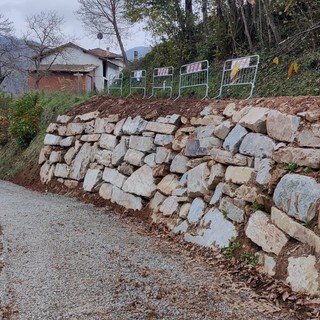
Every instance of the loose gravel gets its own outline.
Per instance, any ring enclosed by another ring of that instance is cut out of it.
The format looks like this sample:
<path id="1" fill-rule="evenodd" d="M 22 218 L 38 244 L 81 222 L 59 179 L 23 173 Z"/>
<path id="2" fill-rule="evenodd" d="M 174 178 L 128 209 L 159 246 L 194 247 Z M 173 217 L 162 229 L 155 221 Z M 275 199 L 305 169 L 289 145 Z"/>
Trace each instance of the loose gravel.
<path id="1" fill-rule="evenodd" d="M 223 276 L 216 270 L 193 260 L 182 251 L 178 254 L 173 254 L 168 248 L 168 244 L 159 242 L 155 237 L 147 234 L 118 216 L 106 210 L 82 203 L 77 200 L 64 196 L 34 192 L 8 182 L 0 181 L 0 223 L 3 233 L 0 237 L 0 241 L 3 245 L 2 261 L 4 266 L 0 274 L 0 319 L 25 320 L 56 320 L 61 319 L 74 320 L 171 319 L 202 319 L 296 319 L 284 310 L 273 313 L 277 309 L 268 303 L 256 301 L 254 292 L 242 284 L 233 282 L 231 277 Z"/>

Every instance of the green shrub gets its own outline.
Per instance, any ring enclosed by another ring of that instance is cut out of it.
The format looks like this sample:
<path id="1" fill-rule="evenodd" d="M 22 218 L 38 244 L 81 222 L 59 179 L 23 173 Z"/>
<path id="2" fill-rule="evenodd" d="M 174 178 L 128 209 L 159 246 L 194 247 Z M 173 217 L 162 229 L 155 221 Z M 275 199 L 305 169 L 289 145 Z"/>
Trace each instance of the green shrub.
<path id="1" fill-rule="evenodd" d="M 240 242 L 237 239 L 233 238 L 232 238 L 229 243 L 229 246 L 221 249 L 221 251 L 225 256 L 225 257 L 229 259 L 233 257 L 234 256 L 236 251 L 242 246 Z"/>
<path id="2" fill-rule="evenodd" d="M 17 100 L 12 103 L 9 112 L 9 132 L 12 138 L 17 140 L 18 144 L 23 147 L 29 146 L 29 144 L 39 131 L 39 126 L 42 112 L 42 108 L 39 102 L 39 92 L 25 93 L 21 98 Z"/>
<path id="3" fill-rule="evenodd" d="M 240 257 L 240 259 L 248 264 L 255 266 L 258 264 L 258 259 L 254 254 L 254 253 L 247 252 L 243 252 Z"/>

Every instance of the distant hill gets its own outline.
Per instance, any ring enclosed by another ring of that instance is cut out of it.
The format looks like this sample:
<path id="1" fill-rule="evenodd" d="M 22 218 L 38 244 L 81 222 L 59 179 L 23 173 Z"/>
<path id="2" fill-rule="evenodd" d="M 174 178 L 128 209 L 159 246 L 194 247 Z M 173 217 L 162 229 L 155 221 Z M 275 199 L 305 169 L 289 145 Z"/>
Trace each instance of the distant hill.
<path id="1" fill-rule="evenodd" d="M 15 38 L 10 38 L 0 37 L 0 47 L 5 48 L 10 51 L 9 58 L 15 60 L 11 63 L 13 68 L 10 74 L 3 81 L 0 86 L 0 90 L 10 93 L 15 94 L 19 94 L 24 92 L 28 90 L 27 81 L 27 72 L 29 61 L 28 59 L 32 54 L 31 50 L 26 47 L 23 40 Z M 1 58 L 5 59 L 6 57 L 4 56 Z"/>
<path id="2" fill-rule="evenodd" d="M 139 46 L 130 49 L 126 51 L 127 57 L 129 61 L 133 61 L 134 57 L 134 51 L 138 51 L 138 57 L 139 59 L 144 57 L 145 55 L 151 51 L 151 47 Z"/>

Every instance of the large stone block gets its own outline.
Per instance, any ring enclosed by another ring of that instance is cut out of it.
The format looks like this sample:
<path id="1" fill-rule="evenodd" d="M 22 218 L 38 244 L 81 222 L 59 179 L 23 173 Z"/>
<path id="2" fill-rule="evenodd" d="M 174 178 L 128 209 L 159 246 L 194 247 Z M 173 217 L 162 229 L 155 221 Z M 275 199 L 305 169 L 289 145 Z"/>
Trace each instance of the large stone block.
<path id="1" fill-rule="evenodd" d="M 239 147 L 243 139 L 248 133 L 248 132 L 246 129 L 239 125 L 236 125 L 230 132 L 226 138 L 223 144 L 223 148 L 233 154 L 237 153 L 239 149 Z"/>
<path id="2" fill-rule="evenodd" d="M 99 116 L 100 112 L 98 111 L 94 111 L 92 112 L 86 113 L 81 115 L 77 115 L 75 118 L 75 119 L 79 119 L 81 121 L 89 121 L 95 119 Z"/>
<path id="3" fill-rule="evenodd" d="M 240 119 L 239 124 L 246 128 L 258 133 L 266 133 L 266 124 L 267 114 L 268 114 L 270 110 L 266 108 L 258 107 L 252 107 L 247 114 Z"/>
<path id="4" fill-rule="evenodd" d="M 56 135 L 50 134 L 46 134 L 44 140 L 44 145 L 60 145 L 60 143 L 62 139 L 61 137 Z"/>
<path id="5" fill-rule="evenodd" d="M 288 276 L 286 280 L 291 286 L 294 291 L 298 291 L 307 293 L 311 294 L 315 294 L 319 292 L 319 275 L 318 271 L 316 267 L 316 259 L 314 255 L 310 255 L 306 257 L 290 257 L 288 260 Z"/>
<path id="6" fill-rule="evenodd" d="M 177 129 L 178 128 L 174 125 L 165 123 L 153 122 L 148 122 L 147 126 L 146 127 L 146 131 L 149 131 L 164 134 L 173 134 Z"/>
<path id="7" fill-rule="evenodd" d="M 240 166 L 246 166 L 248 163 L 249 158 L 243 155 L 239 154 L 234 154 L 230 152 L 223 150 L 215 148 L 213 148 L 210 152 L 210 154 L 215 161 L 224 164 L 228 164 Z"/>
<path id="8" fill-rule="evenodd" d="M 157 188 L 155 184 L 154 185 L 154 180 L 152 170 L 148 165 L 144 165 L 133 173 L 125 182 L 123 186 L 123 191 L 127 192 L 142 196 L 147 198 L 151 198 L 155 192 Z"/>
<path id="9" fill-rule="evenodd" d="M 109 166 L 111 163 L 111 158 L 113 154 L 112 151 L 108 150 L 97 150 L 95 154 L 94 153 L 94 158 L 97 162 L 97 163 L 105 166 Z"/>
<path id="10" fill-rule="evenodd" d="M 257 133 L 248 133 L 244 138 L 240 146 L 239 151 L 242 154 L 255 157 L 261 158 L 272 157 L 272 155 L 276 145 L 273 139 L 270 138 L 264 135 Z"/>
<path id="11" fill-rule="evenodd" d="M 126 119 L 122 127 L 122 132 L 127 135 L 132 135 L 141 133 L 146 129 L 148 122 L 143 119 L 139 116 L 136 117 L 132 119 L 131 117 L 130 117 Z M 117 123 L 116 127 L 118 125 Z"/>
<path id="12" fill-rule="evenodd" d="M 132 164 L 132 165 L 141 167 L 143 165 L 144 161 L 143 162 L 145 155 L 143 152 L 136 150 L 132 149 L 128 149 L 124 157 L 124 161 L 125 161 L 128 163 Z"/>
<path id="13" fill-rule="evenodd" d="M 181 115 L 175 114 L 171 114 L 173 115 L 168 115 L 165 117 L 159 117 L 156 122 L 161 123 L 166 123 L 173 124 L 175 125 L 180 124 Z"/>
<path id="14" fill-rule="evenodd" d="M 220 124 L 226 119 L 223 117 L 218 115 L 210 114 L 212 115 L 207 115 L 203 117 L 192 117 L 190 121 L 191 125 L 196 126 L 214 125 L 215 126 Z"/>
<path id="15" fill-rule="evenodd" d="M 134 171 L 135 171 L 135 167 L 132 165 L 126 162 L 122 162 L 120 166 L 118 166 L 118 171 L 123 174 L 127 176 L 131 176 Z"/>
<path id="16" fill-rule="evenodd" d="M 187 157 L 179 154 L 177 155 L 176 155 L 172 161 L 170 168 L 171 173 L 172 172 L 179 173 L 185 173 L 188 169 L 187 164 L 189 160 Z"/>
<path id="17" fill-rule="evenodd" d="M 320 167 L 320 150 L 318 149 L 310 149 L 290 147 L 286 147 L 276 151 L 273 154 L 273 160 L 280 163 L 295 163 L 299 165 L 300 166 L 304 166 L 309 167 L 315 169 L 319 169 Z"/>
<path id="18" fill-rule="evenodd" d="M 117 140 L 116 136 L 115 136 L 111 134 L 102 134 L 99 142 L 99 146 L 104 149 L 110 150 L 113 151 L 117 144 Z"/>
<path id="19" fill-rule="evenodd" d="M 54 163 L 61 162 L 62 160 L 62 151 L 52 151 L 50 155 L 49 160 L 50 163 Z"/>
<path id="20" fill-rule="evenodd" d="M 163 202 L 166 198 L 164 195 L 157 191 L 153 197 L 152 198 L 149 204 L 149 208 L 153 210 L 153 211 L 157 211 L 159 207 Z"/>
<path id="21" fill-rule="evenodd" d="M 91 159 L 91 156 L 92 148 L 89 143 L 85 143 L 81 148 L 71 165 L 70 173 L 69 177 L 74 180 L 81 180 L 84 178 L 86 171 Z"/>
<path id="22" fill-rule="evenodd" d="M 256 182 L 261 185 L 266 185 L 270 182 L 271 176 L 271 171 L 273 167 L 274 163 L 271 159 L 262 159 L 257 167 L 257 171 Z"/>
<path id="23" fill-rule="evenodd" d="M 58 115 L 57 120 L 58 123 L 65 124 L 70 121 L 72 117 L 71 117 L 67 115 Z"/>
<path id="24" fill-rule="evenodd" d="M 244 221 L 244 210 L 238 207 L 234 204 L 232 199 L 227 197 L 223 197 L 225 198 L 222 198 L 220 203 L 219 210 L 224 213 L 225 213 L 227 217 L 233 221 L 240 223 Z"/>
<path id="25" fill-rule="evenodd" d="M 195 132 L 196 136 L 197 139 L 211 137 L 213 136 L 213 131 L 214 133 L 215 126 L 211 125 L 206 125 L 208 126 L 202 126 L 195 128 Z"/>
<path id="26" fill-rule="evenodd" d="M 139 210 L 141 210 L 143 206 L 142 199 L 139 197 L 132 195 L 134 194 L 127 193 L 120 189 L 114 186 L 113 185 L 111 201 L 120 205 L 128 209 Z"/>
<path id="27" fill-rule="evenodd" d="M 98 183 L 100 182 L 102 174 L 100 169 L 88 169 L 85 176 L 83 184 L 83 187 L 84 191 L 91 192 L 97 184 Z"/>
<path id="28" fill-rule="evenodd" d="M 155 144 L 158 145 L 163 146 L 168 145 L 173 142 L 174 137 L 173 135 L 157 134 L 156 135 L 154 141 Z"/>
<path id="29" fill-rule="evenodd" d="M 124 124 L 126 120 L 126 118 L 123 119 L 117 122 L 114 128 L 113 133 L 116 137 L 118 137 L 122 135 L 123 135 L 123 131 L 122 129 Z"/>
<path id="30" fill-rule="evenodd" d="M 210 201 L 211 206 L 212 205 L 216 205 L 219 202 L 221 198 L 223 193 L 222 192 L 224 185 L 224 183 L 219 183 L 215 188 L 214 193 Z"/>
<path id="31" fill-rule="evenodd" d="M 225 178 L 226 181 L 230 181 L 236 184 L 243 184 L 248 182 L 253 179 L 255 171 L 253 168 L 243 167 L 232 166 L 228 166 L 226 171 Z"/>
<path id="32" fill-rule="evenodd" d="M 82 123 L 69 123 L 67 126 L 66 135 L 69 136 L 79 135 L 83 133 L 84 129 L 84 124 Z"/>
<path id="33" fill-rule="evenodd" d="M 119 170 L 109 168 L 105 168 L 103 174 L 103 180 L 114 185 L 119 188 L 123 188 L 122 187 L 124 183 L 127 179 L 128 178 L 117 171 Z"/>
<path id="34" fill-rule="evenodd" d="M 297 174 L 286 174 L 280 181 L 276 187 L 274 193 L 273 198 L 274 202 L 277 207 L 285 212 L 289 215 L 303 222 L 312 220 L 318 213 L 320 208 L 320 185 L 313 178 L 299 175 Z"/>
<path id="35" fill-rule="evenodd" d="M 248 105 L 237 111 L 232 115 L 232 120 L 234 123 L 238 123 L 245 115 L 249 113 L 249 112 L 253 107 L 249 105 Z"/>
<path id="36" fill-rule="evenodd" d="M 214 131 L 213 131 L 215 136 L 219 138 L 224 140 L 228 135 L 233 128 L 234 126 L 234 124 L 228 120 L 226 120 L 219 125 L 215 127 L 214 126 Z"/>
<path id="37" fill-rule="evenodd" d="M 312 147 L 319 148 L 320 146 L 320 137 L 315 135 L 315 133 L 312 129 L 307 128 L 298 133 L 297 137 L 298 145 L 301 147 Z M 317 131 L 316 134 L 318 133 Z"/>
<path id="38" fill-rule="evenodd" d="M 65 159 L 66 164 L 70 165 L 75 156 L 76 156 L 77 152 L 76 148 L 72 147 L 70 148 L 69 149 L 64 156 L 64 161 Z"/>
<path id="39" fill-rule="evenodd" d="M 241 186 L 235 190 L 235 194 L 237 198 L 244 200 L 251 203 L 255 202 L 258 199 L 259 191 L 256 187 L 251 187 L 244 185 Z"/>
<path id="40" fill-rule="evenodd" d="M 196 237 L 189 234 L 185 234 L 185 240 L 199 245 L 206 246 L 213 246 L 220 248 L 228 247 L 231 239 L 236 238 L 238 234 L 236 230 L 234 225 L 229 221 L 225 219 L 222 213 L 217 209 L 210 209 L 205 215 L 201 223 L 202 228 L 198 231 Z"/>
<path id="41" fill-rule="evenodd" d="M 166 195 L 171 195 L 173 190 L 176 189 L 179 185 L 179 178 L 177 175 L 173 174 L 168 174 L 163 178 L 157 186 L 157 189 Z"/>
<path id="42" fill-rule="evenodd" d="M 282 248 L 287 244 L 288 238 L 281 230 L 271 223 L 269 216 L 265 213 L 261 211 L 257 211 L 250 216 L 247 226 L 245 230 L 245 235 L 262 248 L 265 252 L 269 253 L 273 253 L 277 255 L 281 252 Z"/>
<path id="43" fill-rule="evenodd" d="M 190 224 L 194 224 L 197 223 L 204 214 L 205 206 L 205 202 L 200 198 L 195 198 L 192 203 L 190 209 L 188 213 L 187 218 Z"/>
<path id="44" fill-rule="evenodd" d="M 151 152 L 155 150 L 155 146 L 153 140 L 155 140 L 151 137 L 135 136 L 130 136 L 129 144 L 129 148 L 144 152 Z"/>
<path id="45" fill-rule="evenodd" d="M 203 146 L 202 147 L 199 139 L 197 139 L 187 140 L 184 152 L 186 156 L 191 157 L 195 157 L 208 155 L 208 151 L 209 152 L 207 148 Z"/>
<path id="46" fill-rule="evenodd" d="M 95 142 L 99 140 L 101 135 L 99 134 L 85 134 L 87 135 L 83 135 L 80 137 L 80 141 L 87 142 Z"/>
<path id="47" fill-rule="evenodd" d="M 144 163 L 148 165 L 152 168 L 156 166 L 155 157 L 155 153 L 150 153 L 152 154 L 147 154 L 149 155 L 145 156 L 144 161 Z"/>
<path id="48" fill-rule="evenodd" d="M 299 223 L 295 221 L 291 218 L 285 213 L 275 207 L 272 207 L 271 212 L 271 219 L 274 224 L 280 229 L 293 238 L 303 243 L 308 245 L 315 250 L 316 253 L 320 254 L 320 237 L 312 231 Z"/>
<path id="49" fill-rule="evenodd" d="M 286 115 L 276 110 L 270 110 L 267 117 L 267 132 L 270 137 L 275 139 L 281 141 L 293 142 L 297 134 L 298 128 L 300 124 L 301 118 L 296 116 Z"/>
<path id="50" fill-rule="evenodd" d="M 99 191 L 99 196 L 106 200 L 111 200 L 112 196 L 113 185 L 108 183 L 103 183 L 100 188 Z"/>
<path id="51" fill-rule="evenodd" d="M 167 216 L 171 216 L 174 213 L 178 211 L 179 205 L 178 200 L 177 202 L 177 197 L 173 196 L 169 196 L 171 197 L 166 198 L 160 206 L 159 209 L 159 211 L 163 213 L 163 215 Z"/>
<path id="52" fill-rule="evenodd" d="M 166 163 L 170 163 L 174 157 L 175 157 L 176 153 L 171 151 L 171 150 L 164 147 L 157 147 L 156 152 L 155 159 L 155 163 L 158 164 Z"/>
<path id="53" fill-rule="evenodd" d="M 128 150 L 126 141 L 124 140 L 122 140 L 114 149 L 112 153 L 112 155 L 111 162 L 113 166 L 118 166 L 124 159 L 125 155 L 127 151 Z"/>
<path id="54" fill-rule="evenodd" d="M 189 139 L 189 136 L 185 134 L 180 132 L 179 134 L 176 133 L 175 137 L 172 144 L 172 149 L 176 151 L 179 151 L 183 149 L 186 145 Z"/>
<path id="55" fill-rule="evenodd" d="M 217 163 L 212 166 L 210 170 L 210 175 L 208 180 L 208 184 L 209 188 L 213 188 L 224 178 L 226 170 L 226 166 L 223 165 L 219 163 Z"/>
<path id="56" fill-rule="evenodd" d="M 40 179 L 43 184 L 46 184 L 50 182 L 51 181 L 55 171 L 55 165 L 50 164 L 48 161 L 41 166 L 40 171 Z"/>
<path id="57" fill-rule="evenodd" d="M 63 147 L 69 147 L 73 144 L 74 140 L 74 137 L 72 136 L 68 137 L 67 137 L 61 140 L 60 142 L 60 146 Z"/>
<path id="58" fill-rule="evenodd" d="M 207 163 L 203 163 L 192 169 L 187 172 L 188 176 L 187 182 L 188 196 L 192 197 L 203 196 L 209 193 L 208 184 L 208 180 L 210 173 L 210 171 L 207 165 Z"/>
<path id="59" fill-rule="evenodd" d="M 233 116 L 237 111 L 236 108 L 236 104 L 234 103 L 229 103 L 225 108 L 223 112 L 223 115 L 229 118 Z"/>
<path id="60" fill-rule="evenodd" d="M 51 152 L 51 147 L 49 146 L 44 146 L 41 150 L 39 155 L 38 164 L 41 165 L 48 160 Z"/>

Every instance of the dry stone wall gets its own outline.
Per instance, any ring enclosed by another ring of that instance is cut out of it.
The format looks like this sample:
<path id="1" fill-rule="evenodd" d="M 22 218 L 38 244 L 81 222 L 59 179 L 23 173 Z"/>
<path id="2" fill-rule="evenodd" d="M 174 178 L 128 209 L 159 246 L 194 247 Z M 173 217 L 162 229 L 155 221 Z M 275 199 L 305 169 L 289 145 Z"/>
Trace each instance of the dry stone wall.
<path id="1" fill-rule="evenodd" d="M 218 249 L 227 247 L 236 239 L 241 243 L 250 243 L 264 272 L 287 281 L 294 290 L 319 293 L 320 249 L 319 227 L 320 185 L 316 179 L 320 164 L 320 111 L 308 111 L 295 115 L 289 115 L 265 108 L 248 106 L 241 109 L 234 103 L 230 103 L 220 115 L 209 105 L 197 117 L 189 119 L 176 114 L 161 117 L 154 121 L 147 121 L 140 117 L 120 119 L 117 114 L 100 119 L 99 112 L 92 112 L 71 118 L 67 115 L 60 116 L 48 127 L 39 161 L 41 168 L 41 180 L 45 185 L 54 179 L 71 189 L 81 187 L 84 192 L 96 192 L 101 197 L 129 209 L 140 210 L 148 205 L 154 222 L 166 224 L 174 233 L 183 235 L 186 241 Z"/>

